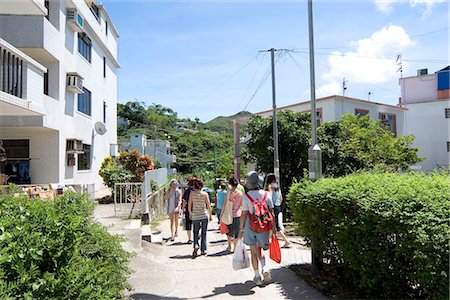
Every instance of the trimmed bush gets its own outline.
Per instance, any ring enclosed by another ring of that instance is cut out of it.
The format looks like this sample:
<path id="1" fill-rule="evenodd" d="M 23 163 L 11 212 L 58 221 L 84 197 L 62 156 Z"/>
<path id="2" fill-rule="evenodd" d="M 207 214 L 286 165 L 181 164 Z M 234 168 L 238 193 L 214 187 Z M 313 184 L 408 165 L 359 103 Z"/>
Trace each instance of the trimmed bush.
<path id="1" fill-rule="evenodd" d="M 307 181 L 293 185 L 288 196 L 292 210 L 300 231 L 310 243 L 312 242 L 324 265 L 340 277 L 366 291 L 375 298 L 420 298 L 449 299 L 449 291 L 450 181 L 448 173 L 436 173 L 428 175 L 417 173 L 398 174 L 378 173 L 361 173 L 334 179 L 322 179 L 316 182 Z"/>
<path id="2" fill-rule="evenodd" d="M 0 196 L 0 299 L 115 299 L 122 298 L 122 292 L 129 287 L 126 281 L 126 277 L 129 272 L 127 265 L 131 255 L 124 251 L 120 244 L 121 238 L 108 234 L 105 227 L 92 220 L 92 212 L 94 203 L 88 202 L 87 195 L 81 195 L 74 193 L 67 193 L 63 196 L 58 197 L 52 202 L 39 200 L 31 201 L 26 197 Z"/>

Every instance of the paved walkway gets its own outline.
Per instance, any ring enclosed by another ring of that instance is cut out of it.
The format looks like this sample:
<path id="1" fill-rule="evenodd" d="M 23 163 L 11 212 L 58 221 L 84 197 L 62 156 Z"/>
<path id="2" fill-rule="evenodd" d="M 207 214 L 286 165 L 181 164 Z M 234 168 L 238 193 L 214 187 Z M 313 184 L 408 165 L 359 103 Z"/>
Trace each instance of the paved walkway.
<path id="1" fill-rule="evenodd" d="M 254 274 L 252 268 L 236 271 L 232 270 L 232 255 L 226 252 L 226 237 L 218 232 L 217 221 L 210 222 L 208 226 L 208 243 L 207 256 L 201 256 L 191 260 L 192 244 L 184 244 L 187 240 L 186 232 L 179 227 L 179 235 L 173 243 L 165 240 L 170 237 L 169 220 L 162 221 L 158 229 L 163 239 L 162 243 L 151 243 L 139 240 L 141 230 L 135 221 L 114 217 L 113 205 L 98 205 L 95 212 L 98 220 L 105 225 L 110 226 L 109 232 L 125 234 L 129 240 L 122 245 L 128 251 L 134 251 L 136 255 L 131 262 L 131 268 L 135 271 L 128 280 L 135 289 L 127 294 L 133 299 L 227 299 L 237 297 L 244 299 L 326 299 L 323 295 L 300 279 L 291 271 L 283 267 L 292 263 L 309 263 L 311 259 L 309 250 L 299 244 L 294 243 L 291 249 L 282 249 L 282 263 L 279 265 L 270 260 L 267 253 L 266 260 L 271 270 L 272 282 L 266 286 L 256 287 L 252 280 Z"/>

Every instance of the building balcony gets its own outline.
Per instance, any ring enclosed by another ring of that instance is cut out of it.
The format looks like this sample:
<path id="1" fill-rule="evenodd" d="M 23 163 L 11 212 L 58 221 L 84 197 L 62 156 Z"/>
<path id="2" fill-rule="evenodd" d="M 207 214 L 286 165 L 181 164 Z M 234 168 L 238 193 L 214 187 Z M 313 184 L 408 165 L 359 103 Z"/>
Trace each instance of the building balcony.
<path id="1" fill-rule="evenodd" d="M 45 67 L 35 61 L 24 53 L 0 38 L 0 116 L 40 116 L 44 114 L 44 74 L 48 71 Z"/>
<path id="2" fill-rule="evenodd" d="M 47 9 L 45 6 L 45 0 L 18 0 L 14 1 L 0 1 L 0 14 L 11 15 L 39 15 L 43 16 L 47 15 Z"/>

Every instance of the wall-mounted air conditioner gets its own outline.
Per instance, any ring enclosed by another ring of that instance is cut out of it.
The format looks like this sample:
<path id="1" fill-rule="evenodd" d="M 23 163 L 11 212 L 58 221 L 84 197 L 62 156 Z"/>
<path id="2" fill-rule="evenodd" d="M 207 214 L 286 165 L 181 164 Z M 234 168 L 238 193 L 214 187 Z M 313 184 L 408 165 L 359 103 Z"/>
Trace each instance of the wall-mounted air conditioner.
<path id="1" fill-rule="evenodd" d="M 67 73 L 67 90 L 78 94 L 83 93 L 83 77 L 82 77 L 77 73 Z"/>
<path id="2" fill-rule="evenodd" d="M 80 15 L 76 9 L 67 9 L 67 22 L 68 24 L 71 28 L 73 30 L 76 32 L 83 32 L 83 25 L 84 21 L 82 16 Z"/>
<path id="3" fill-rule="evenodd" d="M 71 154 L 80 153 L 84 153 L 83 149 L 83 145 L 81 140 L 73 139 L 67 139 L 66 144 L 66 153 L 73 153 Z"/>

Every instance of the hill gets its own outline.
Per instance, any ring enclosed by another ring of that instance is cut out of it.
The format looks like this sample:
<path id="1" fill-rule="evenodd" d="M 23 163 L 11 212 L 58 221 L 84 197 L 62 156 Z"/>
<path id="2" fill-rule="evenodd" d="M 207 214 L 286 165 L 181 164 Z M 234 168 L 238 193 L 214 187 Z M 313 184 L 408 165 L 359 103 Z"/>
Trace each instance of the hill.
<path id="1" fill-rule="evenodd" d="M 245 117 L 253 115 L 250 112 L 246 111 L 242 111 L 232 116 L 220 116 L 213 119 L 209 121 L 204 124 L 205 129 L 207 129 L 211 131 L 221 132 L 232 133 L 233 131 L 233 120 L 237 117 Z"/>

